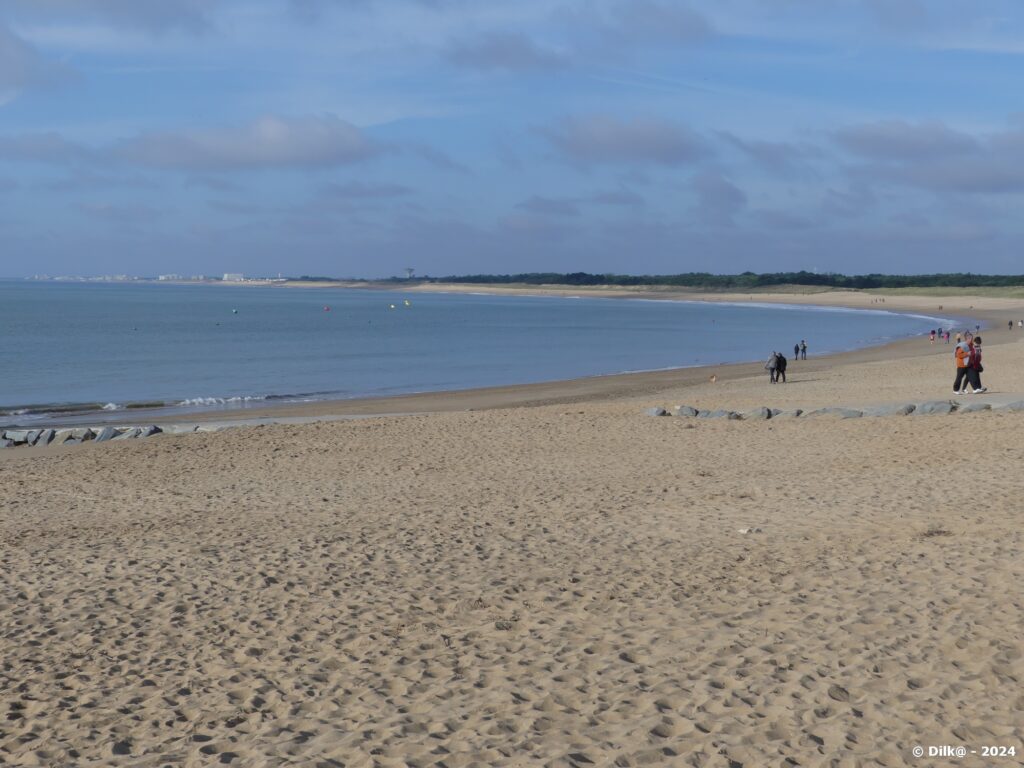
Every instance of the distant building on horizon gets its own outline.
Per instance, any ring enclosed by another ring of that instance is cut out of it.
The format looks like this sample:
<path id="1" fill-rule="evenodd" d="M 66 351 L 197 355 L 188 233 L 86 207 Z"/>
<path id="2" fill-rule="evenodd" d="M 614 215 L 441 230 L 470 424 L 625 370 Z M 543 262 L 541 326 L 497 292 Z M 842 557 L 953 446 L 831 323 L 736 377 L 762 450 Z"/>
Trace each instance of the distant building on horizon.
<path id="1" fill-rule="evenodd" d="M 244 281 L 244 274 L 240 273 L 224 273 L 222 281 L 227 282 L 240 282 Z"/>
<path id="2" fill-rule="evenodd" d="M 183 279 L 180 275 L 174 274 L 168 274 L 164 275 L 159 275 L 158 278 L 159 281 L 179 281 Z"/>

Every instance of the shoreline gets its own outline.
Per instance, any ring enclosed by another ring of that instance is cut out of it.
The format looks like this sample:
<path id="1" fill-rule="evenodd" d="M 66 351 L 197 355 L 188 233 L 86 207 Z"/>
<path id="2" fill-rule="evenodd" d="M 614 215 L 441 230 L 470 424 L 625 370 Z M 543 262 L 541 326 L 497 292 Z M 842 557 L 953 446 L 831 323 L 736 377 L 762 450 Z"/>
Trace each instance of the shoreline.
<path id="1" fill-rule="evenodd" d="M 720 383 L 762 374 L 760 360 L 600 375 L 522 384 L 287 403 L 272 403 L 211 410 L 182 410 L 172 405 L 149 409 L 136 407 L 50 418 L 6 424 L 5 428 L 48 426 L 117 425 L 160 423 L 173 424 L 239 421 L 280 418 L 338 418 L 481 410 L 590 402 L 637 396 L 654 396 L 671 387 L 692 386 L 706 382 L 713 374 Z M 773 304 L 830 309 L 870 310 L 904 314 L 939 313 L 967 318 L 984 329 L 998 329 L 1007 312 L 1015 309 L 1017 316 L 1024 316 L 1024 300 L 973 296 L 877 296 L 871 293 L 847 291 L 823 291 L 812 293 L 708 293 L 691 291 L 635 289 L 618 287 L 580 288 L 561 286 L 515 287 L 454 284 L 432 284 L 409 288 L 408 292 L 606 298 L 745 304 Z M 884 344 L 819 356 L 811 349 L 811 359 L 799 362 L 802 371 L 811 372 L 828 367 L 888 361 L 907 356 L 938 354 L 944 345 L 922 347 L 919 338 L 906 338 Z M 283 287 L 354 288 L 350 283 L 288 284 Z M 994 337 L 991 344 L 1017 340 Z M 360 286 L 369 290 L 379 290 L 378 286 Z"/>

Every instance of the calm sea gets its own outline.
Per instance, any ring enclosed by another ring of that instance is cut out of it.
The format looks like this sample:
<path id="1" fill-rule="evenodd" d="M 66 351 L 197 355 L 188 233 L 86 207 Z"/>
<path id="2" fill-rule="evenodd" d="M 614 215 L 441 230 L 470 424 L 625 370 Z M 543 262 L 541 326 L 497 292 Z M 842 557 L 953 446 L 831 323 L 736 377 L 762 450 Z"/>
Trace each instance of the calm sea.
<path id="1" fill-rule="evenodd" d="M 954 325 L 953 319 L 864 311 L 751 304 L 730 305 L 642 300 L 411 293 L 337 289 L 304 290 L 275 287 L 0 281 L 0 422 L 30 422 L 54 411 L 112 409 L 153 402 L 177 409 L 240 409 L 270 400 L 299 401 L 376 396 L 564 379 L 622 372 L 759 360 L 776 348 L 791 356 L 794 342 L 807 338 L 810 355 L 853 349 Z"/>

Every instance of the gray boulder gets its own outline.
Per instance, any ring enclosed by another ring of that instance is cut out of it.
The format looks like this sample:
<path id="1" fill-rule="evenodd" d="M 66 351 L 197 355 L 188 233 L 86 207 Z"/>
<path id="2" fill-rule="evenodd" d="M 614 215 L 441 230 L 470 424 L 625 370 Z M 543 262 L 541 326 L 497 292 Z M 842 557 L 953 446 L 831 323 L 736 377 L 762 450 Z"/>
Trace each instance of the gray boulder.
<path id="1" fill-rule="evenodd" d="M 1016 402 L 1009 403 L 999 408 L 998 410 L 1016 412 L 1020 411 L 1024 411 L 1024 401 L 1014 401 Z"/>
<path id="2" fill-rule="evenodd" d="M 799 408 L 790 410 L 772 409 L 772 418 L 798 418 L 804 414 L 803 410 Z"/>
<path id="3" fill-rule="evenodd" d="M 3 433 L 3 437 L 15 444 L 23 444 L 27 442 L 29 435 L 33 432 L 30 430 L 8 430 Z"/>
<path id="4" fill-rule="evenodd" d="M 741 417 L 745 420 L 766 420 L 772 418 L 773 415 L 772 410 L 766 407 L 761 407 L 744 413 Z"/>
<path id="5" fill-rule="evenodd" d="M 14 447 L 15 443 L 13 441 L 3 437 L 0 437 L 0 448 Z"/>
<path id="6" fill-rule="evenodd" d="M 66 429 L 56 429 L 53 442 L 57 444 L 62 444 L 69 440 L 73 437 L 74 430 L 65 428 Z"/>
<path id="7" fill-rule="evenodd" d="M 101 442 L 113 439 L 118 433 L 116 429 L 108 426 L 102 428 L 95 438 L 95 442 Z"/>
<path id="8" fill-rule="evenodd" d="M 112 440 L 125 440 L 137 438 L 140 435 L 141 431 L 138 427 L 131 427 L 112 438 Z"/>
<path id="9" fill-rule="evenodd" d="M 91 428 L 76 428 L 72 430 L 71 429 L 72 437 L 81 442 L 86 442 L 95 438 L 95 434 Z"/>
<path id="10" fill-rule="evenodd" d="M 52 442 L 55 436 L 55 430 L 51 429 L 45 429 L 40 431 L 40 432 L 33 444 L 33 445 L 43 447 L 47 446 Z"/>
<path id="11" fill-rule="evenodd" d="M 864 415 L 862 411 L 854 409 L 842 407 L 824 407 L 811 412 L 805 415 L 805 417 L 817 417 L 828 416 L 837 417 L 842 419 L 855 418 L 859 418 Z"/>
<path id="12" fill-rule="evenodd" d="M 992 410 L 992 406 L 990 403 L 978 402 L 973 402 L 958 409 L 959 413 L 972 413 Z"/>
<path id="13" fill-rule="evenodd" d="M 159 434 L 163 431 L 160 428 L 154 425 L 150 425 L 140 429 L 139 437 L 144 438 L 149 437 L 153 435 Z"/>
<path id="14" fill-rule="evenodd" d="M 722 409 L 711 411 L 703 411 L 698 414 L 698 418 L 706 418 L 708 419 L 723 418 L 731 420 L 739 420 L 741 417 L 739 413 Z"/>
<path id="15" fill-rule="evenodd" d="M 951 413 L 958 408 L 956 404 L 948 400 L 946 401 L 929 401 L 918 405 L 915 411 L 915 415 L 943 415 Z"/>
<path id="16" fill-rule="evenodd" d="M 652 407 L 645 409 L 644 413 L 648 416 L 668 416 L 669 414 L 667 410 L 661 407 Z"/>
<path id="17" fill-rule="evenodd" d="M 916 409 L 916 404 L 901 404 L 899 405 L 888 405 L 865 409 L 864 414 L 866 416 L 878 417 L 901 416 L 905 416 L 913 413 Z"/>
<path id="18" fill-rule="evenodd" d="M 684 405 L 675 406 L 676 415 L 682 417 L 696 417 L 699 415 L 700 411 L 692 406 Z"/>

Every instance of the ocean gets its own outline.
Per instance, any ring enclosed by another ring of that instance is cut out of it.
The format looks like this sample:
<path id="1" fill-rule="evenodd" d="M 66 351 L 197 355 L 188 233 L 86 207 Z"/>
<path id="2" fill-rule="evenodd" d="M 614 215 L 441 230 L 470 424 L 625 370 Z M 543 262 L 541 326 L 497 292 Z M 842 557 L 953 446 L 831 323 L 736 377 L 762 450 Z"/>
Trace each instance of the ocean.
<path id="1" fill-rule="evenodd" d="M 637 371 L 761 360 L 776 348 L 790 357 L 794 343 L 806 338 L 811 356 L 875 345 L 963 322 L 958 319 L 875 311 L 757 304 L 713 304 L 654 300 L 477 295 L 368 290 L 139 283 L 94 283 L 0 280 L 0 424 L 40 423 L 71 414 L 121 410 L 144 405 L 170 410 L 239 410 L 268 403 L 354 398 L 537 382 Z"/>

